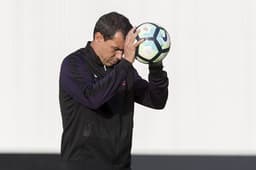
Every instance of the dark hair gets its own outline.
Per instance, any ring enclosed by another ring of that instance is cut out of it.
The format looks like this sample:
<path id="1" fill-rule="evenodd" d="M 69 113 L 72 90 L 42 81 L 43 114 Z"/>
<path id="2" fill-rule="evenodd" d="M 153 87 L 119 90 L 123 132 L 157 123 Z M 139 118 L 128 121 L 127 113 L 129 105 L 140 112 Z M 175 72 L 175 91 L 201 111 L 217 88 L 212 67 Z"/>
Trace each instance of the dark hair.
<path id="1" fill-rule="evenodd" d="M 103 36 L 105 41 L 111 39 L 112 39 L 116 32 L 120 31 L 124 36 L 124 38 L 132 27 L 131 23 L 130 23 L 129 19 L 122 15 L 116 12 L 110 12 L 100 17 L 96 23 L 94 30 L 94 37 L 96 32 L 100 32 Z"/>

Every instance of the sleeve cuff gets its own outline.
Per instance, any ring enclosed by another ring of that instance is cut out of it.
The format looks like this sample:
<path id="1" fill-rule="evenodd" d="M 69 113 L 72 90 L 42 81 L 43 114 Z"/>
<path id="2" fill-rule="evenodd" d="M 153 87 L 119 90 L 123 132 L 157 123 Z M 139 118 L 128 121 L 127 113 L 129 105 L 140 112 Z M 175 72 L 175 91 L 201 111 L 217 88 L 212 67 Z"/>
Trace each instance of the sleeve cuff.
<path id="1" fill-rule="evenodd" d="M 125 59 L 121 59 L 120 63 L 118 65 L 125 70 L 129 70 L 127 69 L 132 68 L 132 64 L 128 61 Z"/>
<path id="2" fill-rule="evenodd" d="M 155 63 L 150 63 L 149 66 L 149 71 L 152 72 L 158 72 L 162 71 L 163 67 L 162 61 Z"/>

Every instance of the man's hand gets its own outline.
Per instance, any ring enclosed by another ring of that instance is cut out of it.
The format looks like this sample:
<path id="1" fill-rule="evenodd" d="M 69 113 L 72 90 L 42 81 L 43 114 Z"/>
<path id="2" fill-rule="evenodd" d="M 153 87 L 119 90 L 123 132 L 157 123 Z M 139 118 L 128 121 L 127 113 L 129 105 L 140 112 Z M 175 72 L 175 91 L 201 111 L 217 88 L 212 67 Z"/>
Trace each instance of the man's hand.
<path id="1" fill-rule="evenodd" d="M 124 49 L 124 59 L 125 59 L 131 63 L 132 64 L 134 62 L 135 58 L 136 47 L 144 41 L 144 39 L 142 39 L 136 42 L 135 39 L 136 41 L 136 36 L 138 35 L 139 31 L 140 30 L 137 30 L 135 31 L 136 28 L 134 26 L 128 33 L 125 40 Z"/>

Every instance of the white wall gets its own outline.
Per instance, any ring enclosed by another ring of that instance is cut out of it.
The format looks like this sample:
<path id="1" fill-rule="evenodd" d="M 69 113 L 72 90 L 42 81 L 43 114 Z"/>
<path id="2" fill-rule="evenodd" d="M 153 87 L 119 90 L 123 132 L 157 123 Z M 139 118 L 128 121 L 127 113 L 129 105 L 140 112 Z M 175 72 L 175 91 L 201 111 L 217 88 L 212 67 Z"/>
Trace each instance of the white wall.
<path id="1" fill-rule="evenodd" d="M 135 26 L 146 21 L 158 23 L 169 31 L 173 44 L 171 51 L 164 63 L 170 79 L 169 98 L 165 110 L 157 111 L 136 105 L 133 149 L 133 153 L 160 154 L 256 154 L 256 67 L 256 30 L 256 2 L 252 0 L 162 0 L 155 1 L 141 0 L 120 1 L 116 0 L 103 1 L 65 0 L 2 0 L 0 4 L 0 54 L 1 58 L 0 71 L 0 152 L 59 152 L 61 135 L 62 130 L 58 99 L 58 80 L 60 64 L 63 58 L 71 52 L 85 45 L 87 41 L 92 39 L 92 33 L 95 22 L 103 14 L 110 11 L 117 11 L 126 15 Z M 147 77 L 147 66 L 139 63 L 134 64 L 143 77 Z"/>

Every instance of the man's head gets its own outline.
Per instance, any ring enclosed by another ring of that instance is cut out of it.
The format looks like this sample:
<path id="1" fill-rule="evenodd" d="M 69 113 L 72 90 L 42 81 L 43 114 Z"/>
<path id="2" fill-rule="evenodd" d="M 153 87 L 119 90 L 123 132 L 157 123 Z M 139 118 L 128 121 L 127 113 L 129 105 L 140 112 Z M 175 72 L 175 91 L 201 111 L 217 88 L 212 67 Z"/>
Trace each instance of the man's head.
<path id="1" fill-rule="evenodd" d="M 116 64 L 121 58 L 123 54 L 124 45 L 125 39 L 125 37 L 132 27 L 132 26 L 128 19 L 124 16 L 120 14 L 115 12 L 111 12 L 100 17 L 98 21 L 97 21 L 94 29 L 94 33 L 93 42 L 91 43 L 92 47 L 96 53 L 100 58 L 103 64 L 109 66 Z"/>

